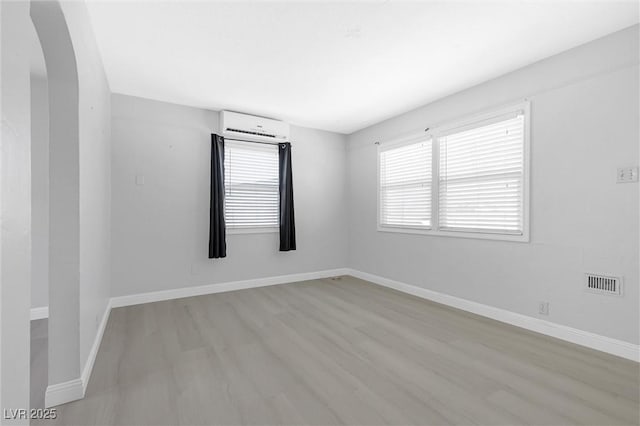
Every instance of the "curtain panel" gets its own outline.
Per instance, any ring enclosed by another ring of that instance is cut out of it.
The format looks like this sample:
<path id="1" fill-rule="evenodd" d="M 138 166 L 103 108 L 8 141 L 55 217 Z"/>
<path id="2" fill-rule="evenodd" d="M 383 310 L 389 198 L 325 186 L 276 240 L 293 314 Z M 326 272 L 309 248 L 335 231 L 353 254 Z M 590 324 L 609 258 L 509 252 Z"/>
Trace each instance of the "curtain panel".
<path id="1" fill-rule="evenodd" d="M 226 257 L 226 230 L 224 212 L 224 205 L 225 189 L 224 178 L 225 174 L 224 165 L 224 137 L 212 133 L 211 138 L 211 152 L 210 217 L 209 248 L 209 258 L 222 258 Z"/>
<path id="2" fill-rule="evenodd" d="M 295 220 L 294 213 L 291 155 L 291 143 L 279 143 L 279 197 L 280 201 L 279 212 L 280 244 L 279 251 L 285 251 L 296 250 Z"/>

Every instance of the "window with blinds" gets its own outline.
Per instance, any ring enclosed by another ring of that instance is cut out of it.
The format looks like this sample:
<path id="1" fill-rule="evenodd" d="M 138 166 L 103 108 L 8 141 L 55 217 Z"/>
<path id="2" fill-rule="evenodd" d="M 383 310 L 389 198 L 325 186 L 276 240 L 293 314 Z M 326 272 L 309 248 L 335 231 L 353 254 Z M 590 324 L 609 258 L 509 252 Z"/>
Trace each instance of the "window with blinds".
<path id="1" fill-rule="evenodd" d="M 380 152 L 380 226 L 416 228 L 427 229 L 431 227 L 431 202 L 432 172 L 431 168 L 432 148 L 432 143 L 430 139 L 384 150 Z"/>
<path id="2" fill-rule="evenodd" d="M 273 145 L 241 142 L 226 140 L 225 145 L 225 216 L 226 226 L 231 229 L 272 228 L 278 227 L 279 196 L 278 157 L 278 146 Z"/>
<path id="3" fill-rule="evenodd" d="M 529 135 L 529 102 L 520 104 L 431 129 L 427 134 L 414 135 L 393 144 L 379 146 L 378 231 L 415 232 L 433 235 L 528 241 L 529 235 L 528 223 Z"/>
<path id="4" fill-rule="evenodd" d="M 439 148 L 439 228 L 443 230 L 461 230 L 475 232 L 488 232 L 505 233 L 521 235 L 523 231 L 524 138 L 524 116 L 522 111 L 508 116 L 496 118 L 491 122 L 447 134 L 438 138 Z"/>

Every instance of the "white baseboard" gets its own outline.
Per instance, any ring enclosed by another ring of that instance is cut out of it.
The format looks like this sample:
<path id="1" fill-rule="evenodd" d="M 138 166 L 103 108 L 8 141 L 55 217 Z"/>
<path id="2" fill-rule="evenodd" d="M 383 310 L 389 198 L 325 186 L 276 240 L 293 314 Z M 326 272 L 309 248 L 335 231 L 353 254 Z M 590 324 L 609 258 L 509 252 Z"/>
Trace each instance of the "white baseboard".
<path id="1" fill-rule="evenodd" d="M 98 351 L 107 325 L 111 310 L 112 305 L 111 303 L 111 299 L 109 299 L 97 331 L 95 338 L 84 367 L 81 376 L 83 391 L 83 398 L 86 391 Z"/>
<path id="2" fill-rule="evenodd" d="M 111 310 L 111 300 L 109 299 L 99 326 L 92 346 L 80 377 L 69 381 L 48 386 L 45 393 L 45 407 L 49 408 L 84 398 L 94 364 L 106 327 Z"/>
<path id="3" fill-rule="evenodd" d="M 30 318 L 32 321 L 41 319 L 48 318 L 49 314 L 49 307 L 47 306 L 43 306 L 41 307 L 31 308 L 30 311 Z"/>
<path id="4" fill-rule="evenodd" d="M 522 328 L 597 350 L 635 361 L 640 363 L 640 346 L 638 345 L 585 331 L 547 321 L 464 299 L 393 280 L 353 269 L 347 268 L 348 270 L 345 274 L 409 294 L 479 315 Z"/>
<path id="5" fill-rule="evenodd" d="M 77 378 L 72 380 L 47 386 L 45 396 L 45 407 L 52 407 L 80 399 L 84 397 L 84 387 L 81 378 Z"/>
<path id="6" fill-rule="evenodd" d="M 302 281 L 332 277 L 333 276 L 345 275 L 349 272 L 347 268 L 334 269 L 305 273 L 301 273 L 263 278 L 229 282 L 199 286 L 189 287 L 122 296 L 112 297 L 111 304 L 112 308 L 176 299 L 201 295 L 218 293 L 251 288 L 268 286 Z"/>

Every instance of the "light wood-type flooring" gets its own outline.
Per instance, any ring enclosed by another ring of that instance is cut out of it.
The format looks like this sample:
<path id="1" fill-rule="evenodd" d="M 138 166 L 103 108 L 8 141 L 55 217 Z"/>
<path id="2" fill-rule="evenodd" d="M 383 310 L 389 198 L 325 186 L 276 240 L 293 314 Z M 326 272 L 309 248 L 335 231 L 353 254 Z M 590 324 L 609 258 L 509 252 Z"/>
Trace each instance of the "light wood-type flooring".
<path id="1" fill-rule="evenodd" d="M 58 407 L 57 424 L 98 425 L 273 425 L 278 424 L 349 425 L 573 425 L 637 425 L 639 421 L 639 364 L 490 320 L 349 277 L 342 277 L 229 292 L 113 309 L 100 348 L 85 399 Z"/>

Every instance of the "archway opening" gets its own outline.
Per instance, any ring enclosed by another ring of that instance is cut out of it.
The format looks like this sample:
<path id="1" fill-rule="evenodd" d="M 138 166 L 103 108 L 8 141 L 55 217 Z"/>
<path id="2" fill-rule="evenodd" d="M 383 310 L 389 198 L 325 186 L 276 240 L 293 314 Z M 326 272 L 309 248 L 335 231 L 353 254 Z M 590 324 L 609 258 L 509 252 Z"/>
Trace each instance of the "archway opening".
<path id="1" fill-rule="evenodd" d="M 79 157 L 79 85 L 76 58 L 66 19 L 59 1 L 38 1 L 30 2 L 30 15 L 38 37 L 46 66 L 48 111 L 48 206 L 42 215 L 48 215 L 48 262 L 47 281 L 48 285 L 47 360 L 47 387 L 43 404 L 48 407 L 60 403 L 55 396 L 67 383 L 75 381 L 80 375 L 79 315 L 80 307 L 79 295 L 80 291 L 80 213 L 79 192 L 80 188 Z M 35 171 L 34 177 L 38 178 L 42 171 Z"/>

